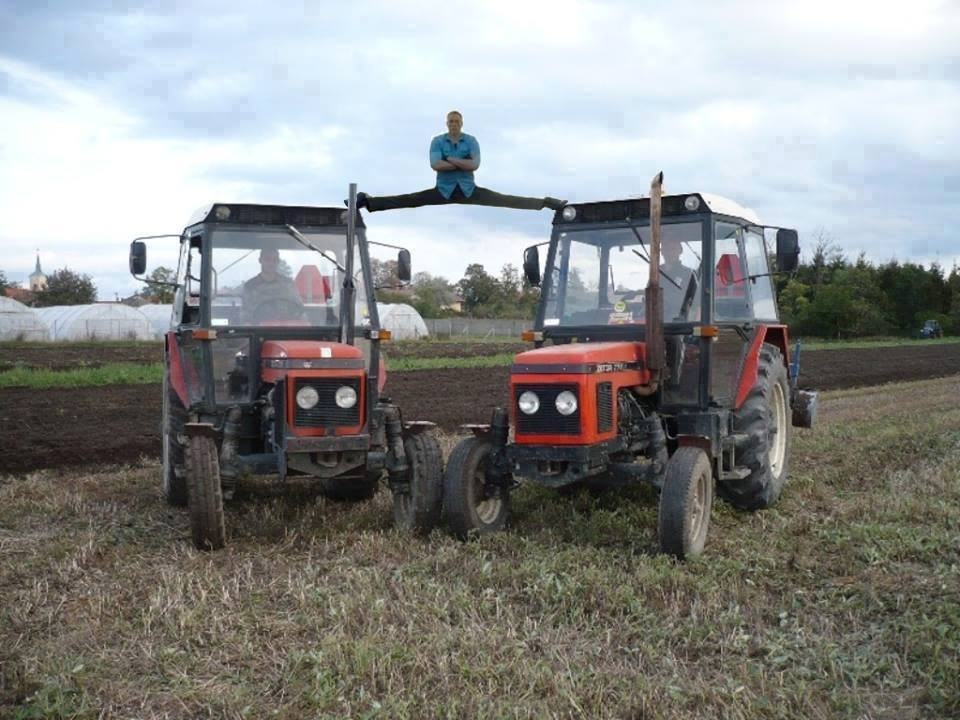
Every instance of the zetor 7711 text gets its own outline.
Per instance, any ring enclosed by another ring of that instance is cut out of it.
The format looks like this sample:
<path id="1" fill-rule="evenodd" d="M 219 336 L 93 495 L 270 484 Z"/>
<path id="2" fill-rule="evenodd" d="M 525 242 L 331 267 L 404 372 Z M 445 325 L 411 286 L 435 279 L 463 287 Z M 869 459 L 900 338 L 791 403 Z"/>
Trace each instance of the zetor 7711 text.
<path id="1" fill-rule="evenodd" d="M 660 489 L 659 541 L 662 551 L 684 558 L 701 553 L 706 539 L 714 488 L 737 508 L 752 510 L 770 506 L 778 499 L 788 473 L 791 425 L 811 426 L 816 408 L 816 394 L 798 389 L 799 363 L 790 364 L 787 329 L 779 320 L 764 231 L 776 237 L 776 270 L 793 272 L 799 255 L 796 231 L 763 226 L 752 212 L 728 200 L 703 194 L 661 196 L 659 174 L 646 198 L 569 205 L 556 213 L 542 277 L 538 246 L 527 249 L 523 265 L 527 281 L 542 288 L 534 329 L 527 336 L 537 347 L 514 357 L 510 381 L 510 407 L 495 410 L 490 426 L 476 426 L 448 457 L 444 488 L 444 514 L 453 531 L 462 537 L 499 530 L 508 520 L 510 492 L 520 477 L 554 488 L 579 484 L 650 482 Z"/>
<path id="2" fill-rule="evenodd" d="M 165 335 L 163 405 L 163 493 L 170 504 L 189 506 L 194 543 L 199 548 L 217 549 L 226 542 L 222 499 L 231 496 L 239 478 L 246 473 L 312 476 L 327 495 L 347 501 L 372 497 L 385 474 L 393 494 L 394 519 L 403 528 L 427 532 L 441 519 L 442 454 L 429 422 L 403 422 L 399 408 L 381 395 L 386 375 L 379 346 L 390 334 L 380 328 L 371 271 L 370 244 L 355 204 L 355 187 L 351 187 L 349 208 L 217 204 L 204 208 L 177 237 L 180 249 L 170 330 Z M 131 245 L 130 269 L 136 277 L 146 269 L 145 237 Z M 410 252 L 397 248 L 398 278 L 410 280 Z"/>

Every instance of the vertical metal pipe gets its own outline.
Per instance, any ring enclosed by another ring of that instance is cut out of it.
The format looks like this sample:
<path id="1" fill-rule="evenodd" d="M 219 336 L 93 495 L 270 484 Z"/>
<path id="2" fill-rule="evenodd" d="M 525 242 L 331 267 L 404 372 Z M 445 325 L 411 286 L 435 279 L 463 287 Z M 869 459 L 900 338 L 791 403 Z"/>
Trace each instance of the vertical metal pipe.
<path id="1" fill-rule="evenodd" d="M 356 209 L 357 183 L 349 183 L 347 229 L 346 256 L 344 265 L 346 276 L 343 283 L 341 317 L 341 324 L 340 341 L 349 344 L 353 342 L 354 328 L 354 311 L 355 289 L 353 281 L 354 251 L 356 224 Z"/>
<path id="2" fill-rule="evenodd" d="M 651 234 L 650 257 L 650 272 L 646 294 L 646 341 L 647 363 L 653 375 L 652 381 L 657 383 L 661 378 L 662 369 L 665 365 L 665 345 L 663 331 L 664 322 L 663 313 L 663 295 L 659 280 L 662 202 L 662 191 L 663 173 L 659 172 L 651 181 L 650 198 L 650 224 Z"/>

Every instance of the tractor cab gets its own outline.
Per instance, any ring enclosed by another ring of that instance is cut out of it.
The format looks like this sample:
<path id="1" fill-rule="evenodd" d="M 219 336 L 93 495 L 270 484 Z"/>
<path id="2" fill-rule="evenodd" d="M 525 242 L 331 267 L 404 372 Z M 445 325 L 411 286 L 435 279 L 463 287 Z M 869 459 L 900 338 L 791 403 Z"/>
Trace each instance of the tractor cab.
<path id="1" fill-rule="evenodd" d="M 379 346 L 390 334 L 380 327 L 371 272 L 370 245 L 361 217 L 356 211 L 354 186 L 349 208 L 214 203 L 198 212 L 179 236 L 180 254 L 174 289 L 173 324 L 165 339 L 163 490 L 171 505 L 190 505 L 196 546 L 214 548 L 224 545 L 222 495 L 230 496 L 239 478 L 246 474 L 313 475 L 326 495 L 340 499 L 364 499 L 373 495 L 384 472 L 389 475 L 397 523 L 411 529 L 428 530 L 439 510 L 441 452 L 426 423 L 402 423 L 398 408 L 381 395 L 386 377 Z M 146 237 L 131 244 L 130 267 L 135 277 L 146 271 Z M 397 279 L 410 280 L 409 251 L 397 249 Z M 428 500 L 413 496 L 420 491 L 435 493 Z"/>
<path id="2" fill-rule="evenodd" d="M 516 355 L 511 370 L 508 408 L 496 408 L 489 426 L 472 426 L 474 437 L 466 438 L 448 458 L 443 505 L 451 528 L 460 536 L 497 530 L 507 522 L 510 492 L 521 479 L 556 489 L 578 485 L 624 485 L 646 481 L 661 490 L 659 538 L 663 551 L 684 558 L 703 552 L 714 488 L 736 507 L 754 510 L 774 504 L 787 477 L 791 425 L 811 426 L 817 396 L 798 389 L 799 364 L 789 365 L 787 328 L 779 321 L 769 257 L 770 242 L 775 243 L 776 271 L 793 272 L 799 257 L 797 232 L 763 225 L 753 212 L 723 198 L 700 193 L 662 196 L 659 174 L 646 198 L 570 204 L 555 213 L 550 241 L 525 250 L 523 266 L 527 282 L 542 289 L 533 330 L 524 334 L 536 347 Z M 546 263 L 541 267 L 540 249 L 546 245 Z"/>
<path id="3" fill-rule="evenodd" d="M 658 388 L 660 402 L 667 406 L 707 409 L 712 406 L 728 406 L 735 400 L 738 367 L 745 338 L 762 326 L 765 340 L 778 345 L 786 361 L 788 354 L 786 328 L 780 325 L 769 259 L 767 235 L 775 237 L 777 270 L 788 272 L 794 270 L 798 256 L 797 232 L 763 226 L 754 212 L 726 198 L 705 194 L 663 196 L 658 283 L 662 290 L 666 363 Z M 523 262 L 528 281 L 543 286 L 533 336 L 538 346 L 602 341 L 634 343 L 641 363 L 648 331 L 648 311 L 645 291 L 651 280 L 651 247 L 650 198 L 571 204 L 556 214 L 542 279 L 538 246 L 528 248 Z M 536 354 L 517 357 L 519 364 Z"/>

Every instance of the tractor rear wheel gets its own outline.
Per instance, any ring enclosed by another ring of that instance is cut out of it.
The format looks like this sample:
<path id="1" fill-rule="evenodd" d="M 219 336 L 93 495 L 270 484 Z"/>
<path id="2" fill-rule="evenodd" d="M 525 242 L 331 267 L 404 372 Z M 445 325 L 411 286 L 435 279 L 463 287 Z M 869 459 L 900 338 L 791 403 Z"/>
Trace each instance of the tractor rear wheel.
<path id="1" fill-rule="evenodd" d="M 444 476 L 443 505 L 444 516 L 453 534 L 461 540 L 489 534 L 503 529 L 509 520 L 510 510 L 510 492 L 504 487 L 491 487 L 486 480 L 486 470 L 492 451 L 492 444 L 487 438 L 469 437 L 462 440 L 454 449 L 449 458 Z"/>
<path id="2" fill-rule="evenodd" d="M 745 510 L 755 510 L 770 507 L 778 500 L 787 478 L 790 452 L 791 420 L 788 377 L 782 353 L 777 347 L 766 343 L 761 347 L 756 382 L 743 404 L 734 414 L 734 432 L 743 437 L 735 445 L 736 466 L 747 468 L 751 473 L 743 479 L 723 480 L 719 485 L 721 495 L 735 507 Z"/>
<path id="3" fill-rule="evenodd" d="M 659 529 L 658 536 L 660 551 L 684 560 L 702 554 L 709 527 L 713 495 L 713 473 L 708 455 L 700 448 L 684 446 L 679 448 L 668 460 L 660 500 L 658 517 Z"/>
<path id="4" fill-rule="evenodd" d="M 429 433 L 422 433 L 405 438 L 404 447 L 408 469 L 408 488 L 403 491 L 396 490 L 393 494 L 393 517 L 396 526 L 403 530 L 420 534 L 427 534 L 440 523 L 442 510 L 443 476 L 443 462 L 442 451 L 436 437 Z"/>
<path id="5" fill-rule="evenodd" d="M 213 438 L 205 435 L 189 435 L 186 449 L 186 480 L 188 491 L 192 535 L 195 548 L 202 550 L 217 550 L 223 548 L 226 541 L 222 491 L 216 442 Z"/>
<path id="6" fill-rule="evenodd" d="M 186 412 L 179 398 L 170 385 L 168 377 L 165 373 L 163 383 L 162 414 L 161 434 L 162 438 L 162 491 L 165 499 L 171 505 L 184 508 L 188 503 L 188 496 L 185 475 L 184 447 L 181 440 L 186 419 Z"/>
<path id="7" fill-rule="evenodd" d="M 359 475 L 353 473 L 331 478 L 321 478 L 320 483 L 322 493 L 329 499 L 346 502 L 357 502 L 369 500 L 374 496 L 379 488 L 380 473 L 369 473 L 362 467 Z"/>

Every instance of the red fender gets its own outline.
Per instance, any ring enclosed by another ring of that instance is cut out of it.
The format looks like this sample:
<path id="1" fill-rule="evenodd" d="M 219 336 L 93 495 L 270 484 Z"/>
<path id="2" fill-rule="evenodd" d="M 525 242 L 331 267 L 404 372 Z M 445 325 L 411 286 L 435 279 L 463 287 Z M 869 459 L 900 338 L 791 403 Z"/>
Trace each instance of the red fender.
<path id="1" fill-rule="evenodd" d="M 186 383 L 184 375 L 184 369 L 175 332 L 170 331 L 166 335 L 165 341 L 166 357 L 169 363 L 169 381 L 170 385 L 176 393 L 185 408 L 190 405 Z"/>
<path id="2" fill-rule="evenodd" d="M 745 358 L 743 364 L 736 397 L 734 404 L 734 409 L 740 408 L 745 401 L 747 396 L 756 383 L 757 378 L 760 350 L 765 342 L 774 345 L 780 349 L 785 365 L 789 372 L 789 353 L 787 331 L 787 327 L 783 325 L 759 325 L 756 329 Z"/>

